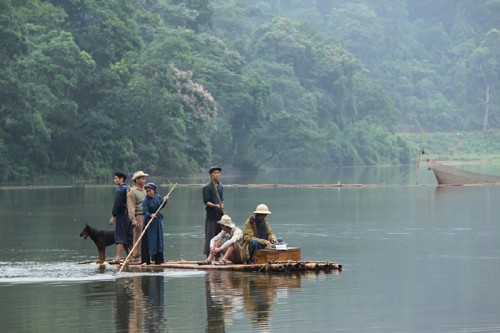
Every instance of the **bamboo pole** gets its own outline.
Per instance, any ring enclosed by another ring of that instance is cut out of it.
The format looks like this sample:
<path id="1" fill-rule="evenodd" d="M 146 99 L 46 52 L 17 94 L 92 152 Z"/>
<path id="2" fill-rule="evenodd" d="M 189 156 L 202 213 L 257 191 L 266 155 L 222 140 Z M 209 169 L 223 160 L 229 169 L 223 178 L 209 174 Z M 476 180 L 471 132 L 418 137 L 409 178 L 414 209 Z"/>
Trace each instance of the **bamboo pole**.
<path id="1" fill-rule="evenodd" d="M 224 216 L 225 212 L 225 211 L 223 207 L 222 206 L 222 202 L 218 191 L 218 187 L 216 183 L 214 181 L 212 182 L 213 184 L 216 195 L 217 200 L 218 202 L 219 208 L 222 212 Z"/>

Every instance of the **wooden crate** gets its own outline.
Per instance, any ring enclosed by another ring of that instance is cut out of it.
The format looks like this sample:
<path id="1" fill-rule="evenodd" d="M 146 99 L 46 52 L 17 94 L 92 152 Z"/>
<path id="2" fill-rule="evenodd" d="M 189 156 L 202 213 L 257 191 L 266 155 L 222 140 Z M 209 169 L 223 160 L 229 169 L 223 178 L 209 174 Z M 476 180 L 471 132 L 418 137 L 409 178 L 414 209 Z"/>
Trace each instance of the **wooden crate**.
<path id="1" fill-rule="evenodd" d="M 254 258 L 256 264 L 265 264 L 269 261 L 286 261 L 290 260 L 295 261 L 301 261 L 301 255 L 300 248 L 294 247 L 290 247 L 286 250 L 264 249 L 259 249 L 255 251 Z"/>

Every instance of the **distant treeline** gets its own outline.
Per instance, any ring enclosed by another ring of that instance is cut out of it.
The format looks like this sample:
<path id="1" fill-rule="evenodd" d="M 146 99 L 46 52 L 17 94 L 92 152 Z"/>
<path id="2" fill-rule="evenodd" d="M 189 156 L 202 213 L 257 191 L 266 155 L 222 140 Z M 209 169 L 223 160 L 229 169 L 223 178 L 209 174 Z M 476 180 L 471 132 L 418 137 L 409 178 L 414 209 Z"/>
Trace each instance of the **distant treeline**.
<path id="1" fill-rule="evenodd" d="M 414 156 L 412 143 L 396 131 L 485 130 L 500 126 L 500 34 L 498 25 L 499 1 L 450 0 L 318 0 L 314 1 L 284 0 L 0 0 L 0 182 L 25 181 L 39 177 L 57 176 L 107 179 L 116 169 L 129 173 L 140 169 L 160 175 L 182 175 L 198 172 L 215 163 L 249 171 L 263 167 L 301 167 L 409 163 Z"/>

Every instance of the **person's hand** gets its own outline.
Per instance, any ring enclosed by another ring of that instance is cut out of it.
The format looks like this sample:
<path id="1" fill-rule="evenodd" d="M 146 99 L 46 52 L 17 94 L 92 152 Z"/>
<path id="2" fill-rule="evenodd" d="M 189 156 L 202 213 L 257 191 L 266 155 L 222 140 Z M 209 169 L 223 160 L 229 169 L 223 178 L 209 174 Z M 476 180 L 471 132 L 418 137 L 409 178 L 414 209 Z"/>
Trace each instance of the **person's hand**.
<path id="1" fill-rule="evenodd" d="M 214 247 L 211 251 L 211 253 L 216 254 L 220 252 L 222 250 L 218 247 Z"/>
<path id="2" fill-rule="evenodd" d="M 271 243 L 274 244 L 278 243 L 277 242 L 277 239 L 273 239 L 275 238 L 271 239 Z"/>
<path id="3" fill-rule="evenodd" d="M 168 195 L 164 196 L 163 200 L 164 198 L 164 201 L 167 201 L 171 198 L 169 197 L 171 196 Z"/>
<path id="4" fill-rule="evenodd" d="M 156 218 L 156 214 L 154 213 L 152 214 L 151 215 L 151 219 L 152 219 Z"/>
<path id="5" fill-rule="evenodd" d="M 114 224 L 116 218 L 112 216 L 109 221 L 108 223 L 111 225 Z"/>
<path id="6" fill-rule="evenodd" d="M 265 244 L 268 245 L 272 244 L 271 243 L 270 241 L 266 240 L 265 239 Z"/>
<path id="7" fill-rule="evenodd" d="M 134 227 L 135 227 L 139 224 L 136 222 L 138 222 L 136 218 L 134 218 L 136 217 L 132 218 L 131 222 Z"/>

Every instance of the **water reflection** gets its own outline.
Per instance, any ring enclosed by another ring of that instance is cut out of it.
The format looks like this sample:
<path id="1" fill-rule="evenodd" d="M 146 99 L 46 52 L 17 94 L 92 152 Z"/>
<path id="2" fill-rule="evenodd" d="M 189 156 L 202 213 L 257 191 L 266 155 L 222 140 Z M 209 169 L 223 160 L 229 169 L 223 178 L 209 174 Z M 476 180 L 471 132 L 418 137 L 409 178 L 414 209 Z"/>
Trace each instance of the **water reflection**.
<path id="1" fill-rule="evenodd" d="M 476 197 L 480 198 L 479 203 L 484 203 L 487 209 L 491 209 L 491 205 L 494 200 L 492 197 L 496 194 L 496 187 L 488 185 L 473 185 L 471 186 L 436 186 L 435 191 L 435 196 L 437 200 L 453 203 L 459 202 L 469 202 L 471 197 Z"/>
<path id="2" fill-rule="evenodd" d="M 116 298 L 112 305 L 114 318 L 117 332 L 166 332 L 166 320 L 164 317 L 164 276 L 136 276 L 131 278 L 124 278 L 116 280 Z"/>
<path id="3" fill-rule="evenodd" d="M 273 306 L 277 303 L 286 302 L 290 290 L 299 290 L 301 287 L 301 280 L 305 275 L 304 273 L 290 274 L 242 273 L 240 272 L 226 272 L 219 271 L 215 272 L 209 272 L 206 277 L 207 332 L 225 332 L 226 327 L 231 326 L 233 322 L 233 318 L 240 312 L 244 312 L 249 319 L 252 325 L 261 332 L 269 331 L 270 323 Z"/>
<path id="4" fill-rule="evenodd" d="M 467 187 L 461 186 L 449 186 L 443 185 L 445 186 L 436 186 L 435 188 L 435 192 L 436 196 L 442 196 L 459 193 L 467 190 Z"/>

